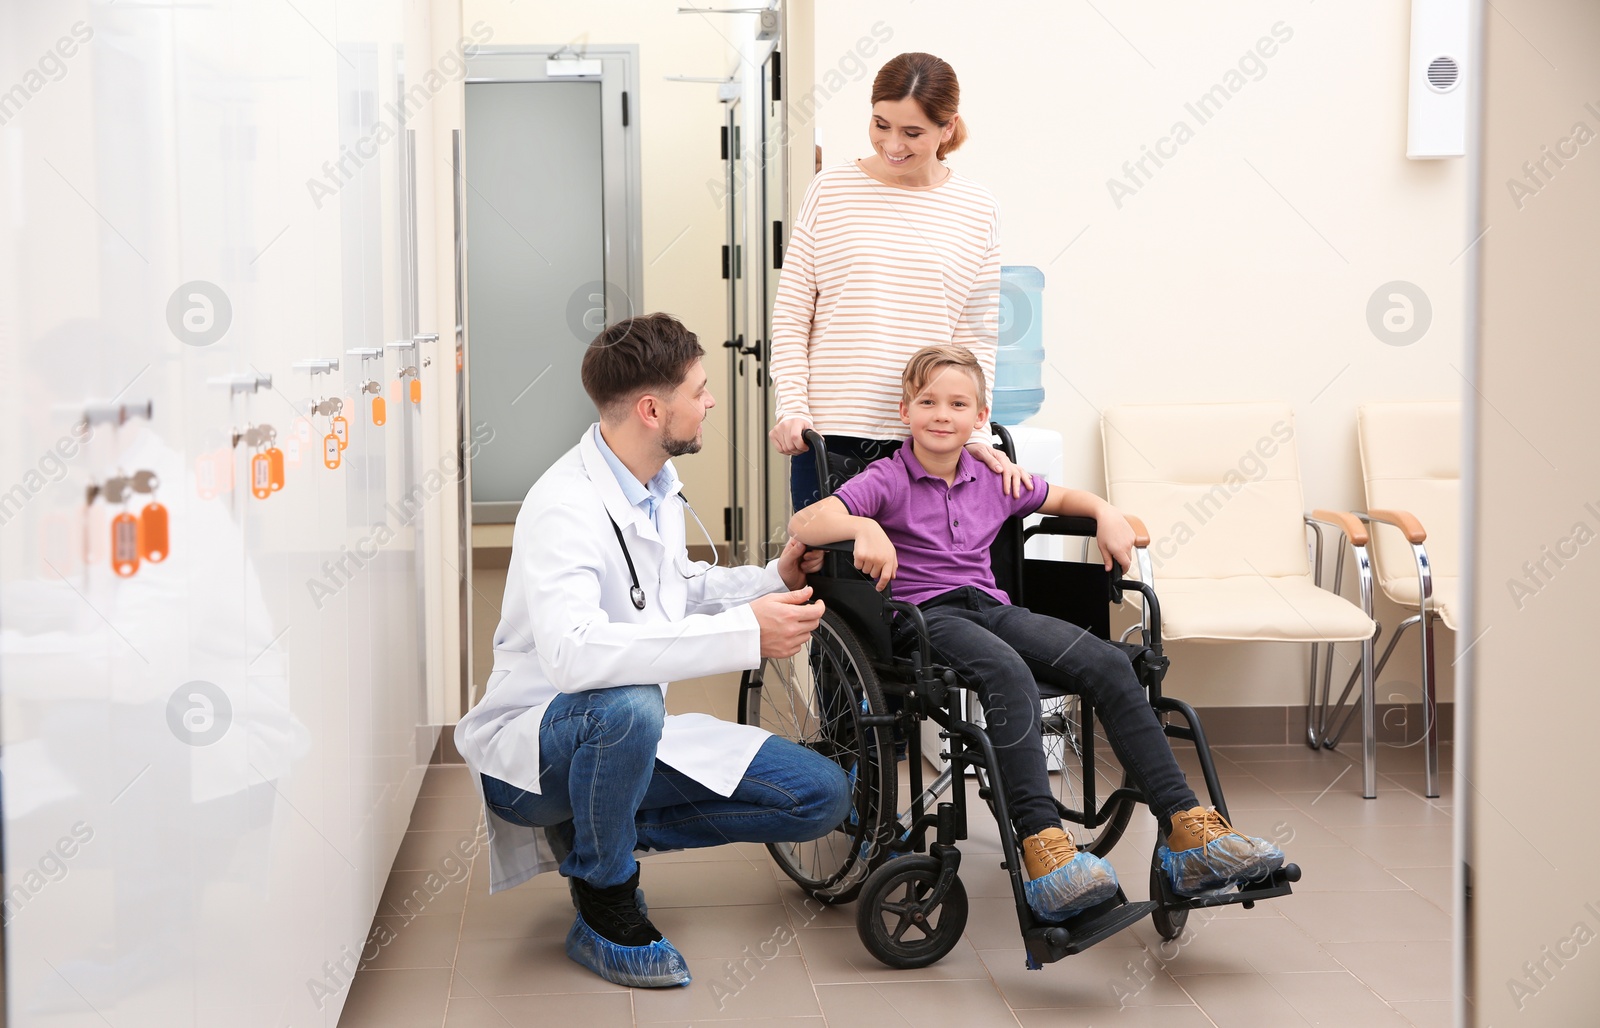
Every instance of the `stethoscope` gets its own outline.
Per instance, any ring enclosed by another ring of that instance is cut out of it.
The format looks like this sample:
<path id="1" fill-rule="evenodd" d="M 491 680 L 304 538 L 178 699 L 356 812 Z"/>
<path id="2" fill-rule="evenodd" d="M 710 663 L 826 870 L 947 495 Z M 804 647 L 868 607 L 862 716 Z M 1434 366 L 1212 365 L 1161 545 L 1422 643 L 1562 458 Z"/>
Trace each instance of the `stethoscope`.
<path id="1" fill-rule="evenodd" d="M 646 604 L 646 595 L 640 584 L 634 563 L 618 524 L 608 510 L 607 514 L 627 564 L 632 584 L 629 595 L 632 603 L 637 610 L 644 611 Z M 718 566 L 719 556 L 715 543 L 685 496 L 680 491 L 677 495 L 698 525 L 714 552 L 711 567 Z M 687 581 L 696 575 L 684 575 L 680 567 L 679 574 Z"/>

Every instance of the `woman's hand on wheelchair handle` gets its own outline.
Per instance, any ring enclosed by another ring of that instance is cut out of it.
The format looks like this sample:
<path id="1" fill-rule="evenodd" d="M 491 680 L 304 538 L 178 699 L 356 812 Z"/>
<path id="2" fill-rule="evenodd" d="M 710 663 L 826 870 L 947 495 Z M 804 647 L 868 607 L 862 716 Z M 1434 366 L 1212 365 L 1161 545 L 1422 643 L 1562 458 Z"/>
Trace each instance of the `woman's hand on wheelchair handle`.
<path id="1" fill-rule="evenodd" d="M 769 439 L 781 454 L 792 456 L 807 452 L 809 448 L 801 435 L 804 431 L 813 427 L 808 418 L 792 417 L 781 420 L 769 433 Z"/>
<path id="2" fill-rule="evenodd" d="M 994 472 L 1003 476 L 1004 480 L 1003 487 L 1006 494 L 1019 499 L 1025 489 L 1031 491 L 1034 486 L 1031 475 L 1019 465 L 1014 463 L 1001 451 L 981 442 L 968 443 L 966 448 L 971 455 L 982 462 Z"/>
<path id="3" fill-rule="evenodd" d="M 854 563 L 858 570 L 875 579 L 877 591 L 883 591 L 895 576 L 898 564 L 895 548 L 881 528 L 874 522 L 870 522 L 858 532 L 854 545 Z"/>

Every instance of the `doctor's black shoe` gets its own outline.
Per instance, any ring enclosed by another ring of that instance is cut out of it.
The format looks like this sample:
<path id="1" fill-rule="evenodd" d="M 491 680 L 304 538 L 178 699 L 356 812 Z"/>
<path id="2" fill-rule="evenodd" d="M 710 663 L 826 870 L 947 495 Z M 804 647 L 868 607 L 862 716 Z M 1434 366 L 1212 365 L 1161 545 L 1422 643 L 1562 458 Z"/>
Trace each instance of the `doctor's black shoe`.
<path id="1" fill-rule="evenodd" d="M 628 880 L 610 888 L 596 888 L 578 879 L 570 879 L 578 914 L 566 940 L 567 956 L 610 982 L 629 987 L 663 987 L 689 984 L 690 975 L 682 955 L 661 935 L 641 909 L 637 869 Z"/>

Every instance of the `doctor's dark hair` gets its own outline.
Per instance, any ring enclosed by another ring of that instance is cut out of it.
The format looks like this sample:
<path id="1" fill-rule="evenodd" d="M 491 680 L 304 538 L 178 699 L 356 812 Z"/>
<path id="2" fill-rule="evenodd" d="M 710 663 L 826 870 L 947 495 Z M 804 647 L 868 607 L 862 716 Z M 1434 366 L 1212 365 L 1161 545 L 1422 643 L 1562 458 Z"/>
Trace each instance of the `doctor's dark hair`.
<path id="1" fill-rule="evenodd" d="M 584 388 L 604 419 L 614 422 L 624 415 L 628 404 L 644 393 L 667 393 L 682 384 L 692 362 L 705 355 L 696 335 L 670 314 L 658 312 L 625 319 L 607 327 L 589 345 L 581 362 L 581 377 Z"/>
<path id="2" fill-rule="evenodd" d="M 927 117 L 943 129 L 959 112 L 960 86 L 953 68 L 944 60 L 927 53 L 912 52 L 901 54 L 887 62 L 880 70 L 874 80 L 870 103 L 914 99 Z M 936 157 L 941 160 L 960 147 L 967 137 L 964 119 L 957 123 L 951 138 L 938 147 Z"/>

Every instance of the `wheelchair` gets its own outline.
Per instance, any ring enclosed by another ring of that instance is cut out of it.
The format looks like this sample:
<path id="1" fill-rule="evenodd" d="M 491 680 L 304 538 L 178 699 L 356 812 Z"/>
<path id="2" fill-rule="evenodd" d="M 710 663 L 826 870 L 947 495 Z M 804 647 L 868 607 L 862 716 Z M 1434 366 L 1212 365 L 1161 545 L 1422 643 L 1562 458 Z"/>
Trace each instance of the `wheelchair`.
<path id="1" fill-rule="evenodd" d="M 857 901 L 857 931 L 874 958 L 893 968 L 924 968 L 945 956 L 961 937 L 969 913 L 958 843 L 968 837 L 968 777 L 995 818 L 1030 970 L 1080 952 L 1149 916 L 1163 940 L 1178 938 L 1192 909 L 1288 896 L 1301 871 L 1292 863 L 1228 893 L 1186 897 L 1175 894 L 1157 856 L 1152 854 L 1148 900 L 1131 902 L 1119 887 L 1114 896 L 1059 923 L 1040 920 L 1025 901 L 1020 848 L 997 777 L 994 745 L 962 701 L 976 696 L 953 671 L 935 662 L 920 608 L 892 598 L 853 566 L 851 543 L 826 546 L 823 567 L 808 580 L 827 608 L 807 647 L 789 659 L 770 659 L 742 676 L 738 718 L 826 755 L 847 773 L 854 793 L 850 814 L 832 833 L 811 842 L 769 844 L 769 851 L 783 872 L 813 898 L 828 905 Z M 1116 642 L 1127 654 L 1168 737 L 1193 743 L 1211 802 L 1226 818 L 1226 804 L 1200 721 L 1191 706 L 1160 692 L 1169 661 L 1162 653 L 1159 603 L 1152 587 L 1089 563 L 1024 558 L 1024 543 L 1037 535 L 1095 538 L 1096 524 L 1091 518 L 1049 517 L 1031 527 L 1011 518 L 990 548 L 995 581 L 1016 603 L 1078 625 L 1104 639 L 1110 639 L 1110 609 L 1130 587 L 1143 596 L 1139 643 Z M 1104 857 L 1121 838 L 1143 796 L 1116 758 L 1089 702 L 1041 680 L 1043 744 L 1051 764 L 1056 804 L 1080 848 Z M 947 745 L 945 769 L 926 785 L 920 728 L 924 720 L 933 721 Z M 832 493 L 825 439 L 809 430 L 804 436 L 817 460 L 824 498 Z M 897 807 L 900 757 L 908 764 L 910 804 Z M 911 628 L 895 646 L 892 617 L 904 618 Z M 995 423 L 1004 453 L 1015 453 L 1008 431 Z"/>

